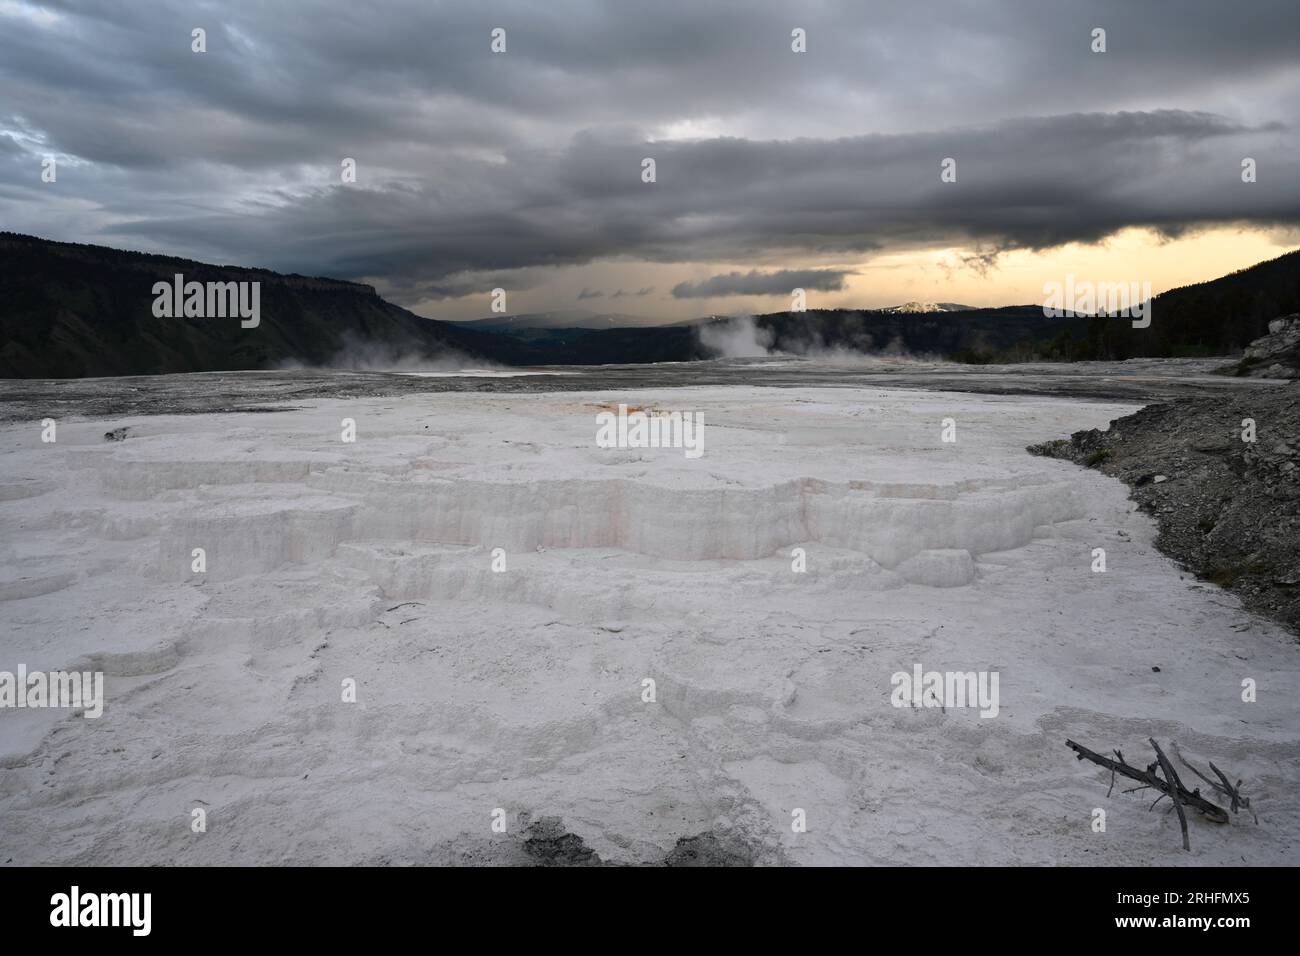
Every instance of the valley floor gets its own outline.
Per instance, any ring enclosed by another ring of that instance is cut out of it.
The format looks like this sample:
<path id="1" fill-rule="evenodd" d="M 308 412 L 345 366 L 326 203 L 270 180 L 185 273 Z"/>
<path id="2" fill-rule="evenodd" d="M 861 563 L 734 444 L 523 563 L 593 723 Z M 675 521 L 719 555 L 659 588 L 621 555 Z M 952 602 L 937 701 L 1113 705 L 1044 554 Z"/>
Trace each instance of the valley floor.
<path id="1" fill-rule="evenodd" d="M 657 863 L 683 838 L 710 833 L 762 864 L 1300 864 L 1300 651 L 1292 637 L 1176 567 L 1152 547 L 1154 528 L 1113 477 L 1024 452 L 1032 442 L 1106 424 L 1138 406 L 1051 398 L 835 387 L 734 386 L 612 391 L 448 392 L 299 400 L 285 410 L 60 420 L 55 444 L 41 443 L 40 416 L 0 428 L 0 669 L 104 671 L 107 706 L 96 720 L 57 710 L 0 710 L 0 864 L 516 863 L 527 822 L 553 816 L 608 862 Z M 1183 852 L 1176 815 L 1125 788 L 1066 749 L 1066 738 L 1145 766 L 1150 736 L 1242 780 L 1260 816 L 1222 826 L 1191 819 L 1191 853 Z M 704 414 L 704 451 L 598 448 L 596 414 L 619 404 Z M 894 707 L 892 676 L 923 670 L 997 673 L 999 709 Z M 1241 701 L 1246 678 L 1258 685 L 1258 701 Z M 1106 832 L 1093 832 L 1094 808 L 1106 810 Z M 190 829 L 197 808 L 206 810 L 206 833 Z M 356 442 L 341 441 L 345 418 L 355 420 Z M 943 419 L 953 419 L 956 442 L 942 442 Z M 203 548 L 207 570 L 194 573 L 194 549 Z"/>

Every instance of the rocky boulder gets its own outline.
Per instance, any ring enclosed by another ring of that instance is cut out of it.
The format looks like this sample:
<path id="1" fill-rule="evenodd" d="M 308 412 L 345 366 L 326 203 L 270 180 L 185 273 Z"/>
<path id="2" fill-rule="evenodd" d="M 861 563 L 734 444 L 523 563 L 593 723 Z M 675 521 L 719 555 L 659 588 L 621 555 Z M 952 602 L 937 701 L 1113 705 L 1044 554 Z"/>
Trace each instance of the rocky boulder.
<path id="1" fill-rule="evenodd" d="M 1245 350 L 1243 360 L 1228 369 L 1230 373 L 1240 376 L 1275 378 L 1300 378 L 1300 312 L 1271 320 L 1268 326 L 1268 334 L 1252 342 Z"/>

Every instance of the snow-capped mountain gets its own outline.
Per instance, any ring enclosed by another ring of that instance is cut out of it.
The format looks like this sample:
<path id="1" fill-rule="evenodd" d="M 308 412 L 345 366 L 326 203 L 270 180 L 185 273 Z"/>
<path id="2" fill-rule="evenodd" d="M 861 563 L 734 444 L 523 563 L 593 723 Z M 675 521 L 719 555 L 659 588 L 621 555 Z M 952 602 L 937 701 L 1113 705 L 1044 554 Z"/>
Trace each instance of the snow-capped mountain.
<path id="1" fill-rule="evenodd" d="M 892 313 L 929 313 L 963 311 L 970 310 L 976 307 L 955 303 L 940 303 L 911 301 L 901 305 L 885 308 L 880 311 Z"/>

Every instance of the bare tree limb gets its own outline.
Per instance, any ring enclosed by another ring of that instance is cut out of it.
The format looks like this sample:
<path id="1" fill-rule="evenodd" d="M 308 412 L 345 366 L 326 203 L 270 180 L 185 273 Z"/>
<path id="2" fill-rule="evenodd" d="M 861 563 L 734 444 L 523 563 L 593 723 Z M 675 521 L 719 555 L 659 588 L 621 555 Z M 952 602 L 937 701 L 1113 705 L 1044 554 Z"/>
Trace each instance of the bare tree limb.
<path id="1" fill-rule="evenodd" d="M 1230 821 L 1230 814 L 1221 807 L 1202 797 L 1199 791 L 1188 792 L 1178 781 L 1176 773 L 1168 780 L 1155 773 L 1160 763 L 1154 763 L 1144 769 L 1128 764 L 1120 751 L 1115 750 L 1116 760 L 1101 755 L 1071 740 L 1067 740 L 1067 746 L 1076 753 L 1078 760 L 1086 759 L 1110 770 L 1114 773 L 1136 781 L 1163 794 L 1173 796 L 1175 792 L 1180 804 L 1192 807 L 1212 822 L 1223 824 Z"/>
<path id="2" fill-rule="evenodd" d="M 1234 787 L 1223 772 L 1210 761 L 1209 765 L 1211 769 L 1219 778 L 1218 782 L 1212 780 L 1184 758 L 1176 742 L 1170 742 L 1176 758 L 1201 779 L 1211 786 L 1214 790 L 1230 799 L 1232 813 L 1238 813 L 1240 808 L 1250 810 L 1257 825 L 1258 819 L 1250 804 L 1250 799 L 1241 794 L 1240 789 L 1241 783 L 1240 779 Z"/>
<path id="3" fill-rule="evenodd" d="M 1149 738 L 1149 742 L 1155 751 L 1159 764 L 1165 775 L 1165 780 L 1171 785 L 1167 792 L 1170 796 L 1177 811 L 1181 828 L 1184 850 L 1190 852 L 1190 842 L 1186 814 L 1183 808 L 1182 795 L 1185 791 L 1176 772 L 1154 738 Z"/>
<path id="4" fill-rule="evenodd" d="M 1209 778 L 1186 760 L 1183 756 L 1176 742 L 1171 742 L 1171 748 L 1176 757 L 1183 765 L 1189 769 L 1205 782 L 1217 790 L 1222 790 L 1219 784 Z"/>

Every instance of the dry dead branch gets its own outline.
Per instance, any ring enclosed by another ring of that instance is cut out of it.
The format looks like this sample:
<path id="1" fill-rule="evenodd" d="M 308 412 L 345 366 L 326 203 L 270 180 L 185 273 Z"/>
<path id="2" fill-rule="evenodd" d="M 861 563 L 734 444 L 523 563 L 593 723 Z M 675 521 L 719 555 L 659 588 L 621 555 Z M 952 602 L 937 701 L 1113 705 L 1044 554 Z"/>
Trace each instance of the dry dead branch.
<path id="1" fill-rule="evenodd" d="M 1152 807 L 1167 795 L 1178 813 L 1184 849 L 1190 851 L 1190 842 L 1185 807 L 1191 807 L 1214 823 L 1225 824 L 1230 821 L 1229 812 L 1203 797 L 1199 789 L 1189 791 L 1183 784 L 1171 762 L 1154 739 L 1149 737 L 1149 742 L 1156 754 L 1156 760 L 1144 769 L 1128 764 L 1119 750 L 1114 751 L 1116 760 L 1103 756 L 1071 740 L 1067 740 L 1067 746 L 1076 753 L 1078 760 L 1086 759 L 1112 771 L 1110 794 L 1113 790 L 1116 775 L 1121 775 L 1143 784 L 1127 793 L 1149 788 L 1160 792 Z M 1171 748 L 1177 759 L 1220 794 L 1230 799 L 1232 812 L 1236 813 L 1239 808 L 1250 809 L 1249 799 L 1240 793 L 1241 780 L 1234 787 L 1225 775 L 1211 762 L 1209 767 L 1221 780 L 1216 783 L 1185 760 L 1174 743 Z"/>
<path id="2" fill-rule="evenodd" d="M 1231 810 L 1235 814 L 1241 809 L 1249 810 L 1257 826 L 1259 818 L 1251 806 L 1251 800 L 1240 792 L 1242 780 L 1238 780 L 1235 786 L 1231 784 L 1226 776 L 1212 761 L 1208 762 L 1210 769 L 1219 778 L 1218 782 L 1210 779 L 1184 758 L 1176 742 L 1171 742 L 1171 748 L 1178 760 L 1216 791 L 1230 800 Z"/>

